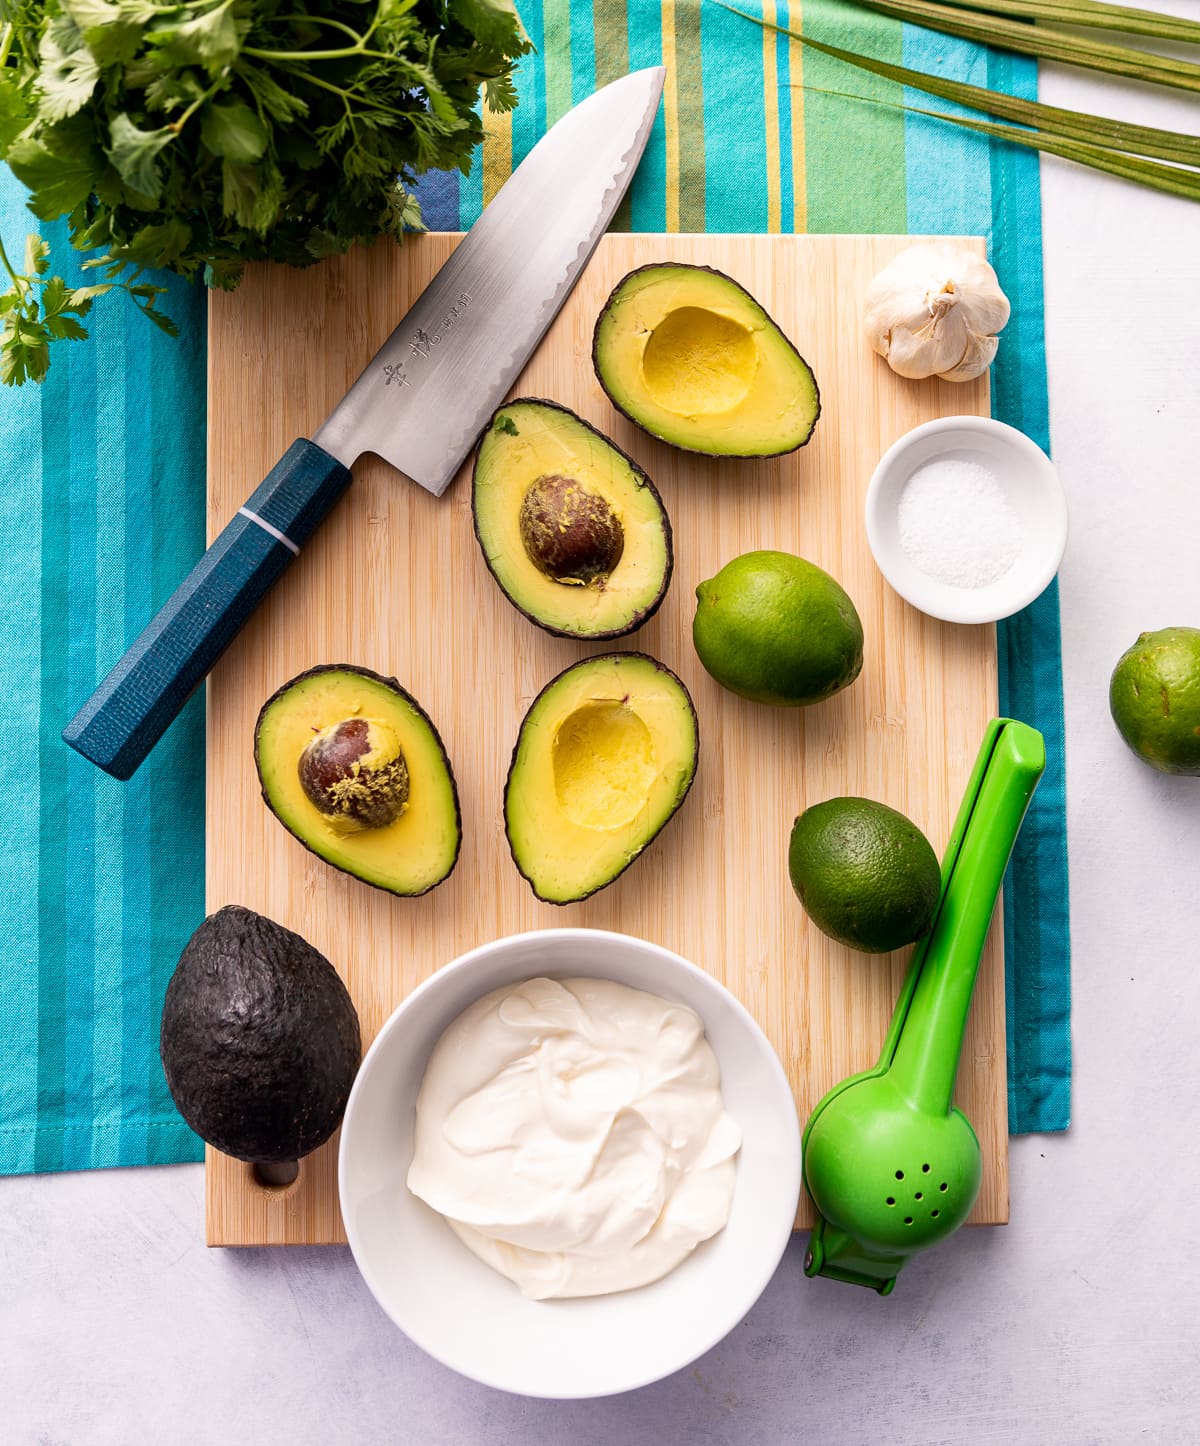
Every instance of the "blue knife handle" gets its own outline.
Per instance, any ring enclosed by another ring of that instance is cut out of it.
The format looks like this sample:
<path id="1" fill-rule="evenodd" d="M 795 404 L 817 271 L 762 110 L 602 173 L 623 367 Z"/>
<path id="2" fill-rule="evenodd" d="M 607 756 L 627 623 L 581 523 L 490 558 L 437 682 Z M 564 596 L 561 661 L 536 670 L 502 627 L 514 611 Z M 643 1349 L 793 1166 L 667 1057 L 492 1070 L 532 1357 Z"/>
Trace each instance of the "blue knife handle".
<path id="1" fill-rule="evenodd" d="M 350 470 L 310 440 L 296 440 L 64 730 L 63 741 L 113 777 L 124 781 L 132 776 L 258 605 L 351 482 Z"/>

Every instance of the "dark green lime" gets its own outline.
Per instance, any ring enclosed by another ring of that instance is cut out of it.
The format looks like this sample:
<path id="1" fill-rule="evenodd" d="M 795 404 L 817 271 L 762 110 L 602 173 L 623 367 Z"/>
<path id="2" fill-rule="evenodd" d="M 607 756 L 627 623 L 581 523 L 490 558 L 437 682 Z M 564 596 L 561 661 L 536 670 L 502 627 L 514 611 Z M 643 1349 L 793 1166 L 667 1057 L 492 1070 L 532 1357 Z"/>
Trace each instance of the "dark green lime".
<path id="1" fill-rule="evenodd" d="M 810 807 L 794 822 L 789 847 L 789 873 L 794 890 L 816 926 L 835 940 L 864 952 L 883 953 L 898 949 L 924 936 L 932 927 L 940 892 L 940 867 L 932 847 L 920 829 L 904 815 L 874 800 L 841 796 Z"/>

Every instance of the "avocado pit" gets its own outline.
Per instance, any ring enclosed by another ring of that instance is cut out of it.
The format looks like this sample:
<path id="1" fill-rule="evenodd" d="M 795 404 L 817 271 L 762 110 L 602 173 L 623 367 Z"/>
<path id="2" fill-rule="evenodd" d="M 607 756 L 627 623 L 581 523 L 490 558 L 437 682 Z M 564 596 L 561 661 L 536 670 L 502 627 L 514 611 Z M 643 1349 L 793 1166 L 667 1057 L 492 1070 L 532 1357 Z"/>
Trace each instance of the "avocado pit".
<path id="1" fill-rule="evenodd" d="M 624 530 L 608 501 L 573 478 L 560 475 L 548 475 L 537 478 L 523 496 L 519 517 L 519 531 L 528 558 L 543 575 L 563 584 L 584 586 L 603 582 L 613 572 L 624 552 Z"/>
<path id="2" fill-rule="evenodd" d="M 400 817 L 407 807 L 409 796 L 408 766 L 395 731 L 382 721 L 348 717 L 317 732 L 300 756 L 298 767 L 301 786 L 309 801 L 330 821 L 343 827 L 372 829 L 386 827 Z"/>

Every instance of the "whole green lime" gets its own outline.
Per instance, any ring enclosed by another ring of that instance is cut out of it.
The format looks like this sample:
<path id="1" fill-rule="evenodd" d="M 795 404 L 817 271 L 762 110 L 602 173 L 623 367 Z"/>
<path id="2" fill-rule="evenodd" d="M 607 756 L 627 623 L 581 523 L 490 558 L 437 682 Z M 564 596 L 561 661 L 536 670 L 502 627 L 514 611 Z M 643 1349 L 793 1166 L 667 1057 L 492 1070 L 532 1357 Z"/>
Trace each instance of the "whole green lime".
<path id="1" fill-rule="evenodd" d="M 903 947 L 930 932 L 940 895 L 940 870 L 936 854 L 920 829 L 904 815 L 877 801 L 855 797 L 837 797 L 812 806 L 796 819 L 790 837 L 789 872 L 794 891 L 817 927 L 837 941 L 868 953 L 882 953 Z"/>
<path id="2" fill-rule="evenodd" d="M 1136 755 L 1157 770 L 1174 775 L 1200 776 L 1200 628 L 1174 627 L 1143 633 L 1118 661 L 1111 678 L 1109 696 L 1111 715 L 1122 737 Z"/>
<path id="3" fill-rule="evenodd" d="M 817 565 L 789 553 L 763 550 L 745 553 L 731 560 L 712 578 L 698 585 L 693 642 L 703 666 L 722 686 L 750 700 L 781 706 L 802 706 L 823 700 L 855 681 L 863 664 L 863 629 L 854 604 L 838 583 Z"/>

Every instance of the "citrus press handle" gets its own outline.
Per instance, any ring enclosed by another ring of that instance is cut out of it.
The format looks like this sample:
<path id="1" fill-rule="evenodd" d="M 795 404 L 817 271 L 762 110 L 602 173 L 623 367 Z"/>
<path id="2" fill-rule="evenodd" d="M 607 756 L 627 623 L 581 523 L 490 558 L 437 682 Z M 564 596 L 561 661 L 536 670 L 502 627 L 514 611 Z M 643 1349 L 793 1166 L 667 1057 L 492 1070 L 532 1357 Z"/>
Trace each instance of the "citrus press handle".
<path id="1" fill-rule="evenodd" d="M 958 847 L 943 881 L 941 906 L 924 946 L 913 992 L 895 1043 L 890 1073 L 897 1088 L 919 1109 L 941 1115 L 950 1109 L 971 999 L 986 937 L 1007 865 L 1022 822 L 1045 765 L 1045 743 L 1039 732 L 1016 720 L 1000 719 L 988 731 L 975 771 L 976 788 L 967 792 L 955 831 Z"/>

